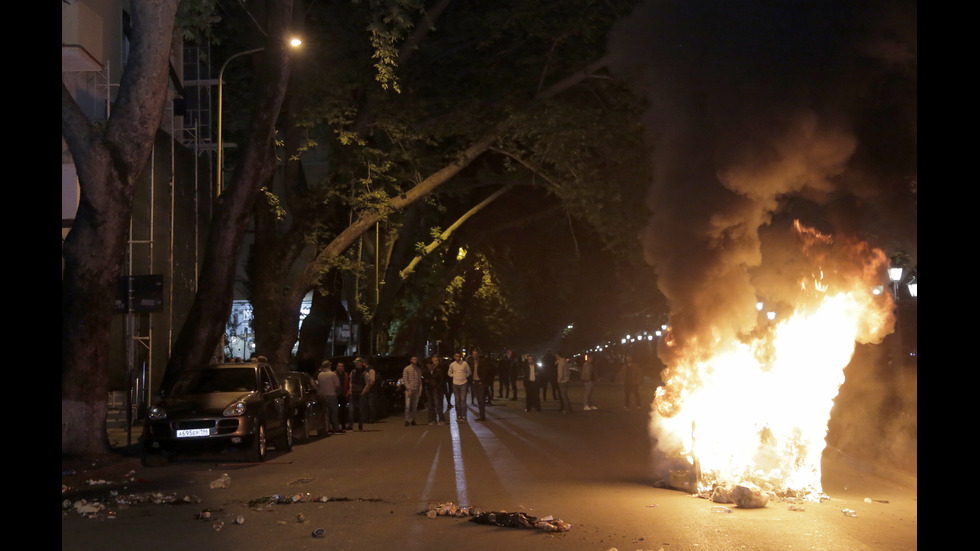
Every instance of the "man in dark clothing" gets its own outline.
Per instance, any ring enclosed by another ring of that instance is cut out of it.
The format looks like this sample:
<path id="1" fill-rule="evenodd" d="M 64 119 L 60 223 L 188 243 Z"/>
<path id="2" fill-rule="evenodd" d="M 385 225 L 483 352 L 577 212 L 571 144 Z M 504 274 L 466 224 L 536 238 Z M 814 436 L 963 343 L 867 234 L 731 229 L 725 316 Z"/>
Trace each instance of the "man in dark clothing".
<path id="1" fill-rule="evenodd" d="M 497 364 L 497 369 L 498 381 L 499 379 L 497 398 L 510 398 L 510 382 L 512 374 L 511 373 L 512 369 L 511 364 L 513 360 L 511 351 L 507 350 L 504 355 Z"/>
<path id="2" fill-rule="evenodd" d="M 422 378 L 423 388 L 426 395 L 428 416 L 428 422 L 430 425 L 446 423 L 445 412 L 443 409 L 443 398 L 445 390 L 446 378 L 438 356 L 434 356 L 427 361 L 425 366 L 422 371 Z"/>
<path id="3" fill-rule="evenodd" d="M 372 382 L 368 374 L 368 370 L 367 365 L 364 359 L 359 357 L 354 360 L 355 368 L 351 375 L 351 400 L 353 421 L 356 421 L 358 425 L 358 431 L 363 431 L 363 423 L 368 420 L 369 410 L 369 400 Z"/>
<path id="4" fill-rule="evenodd" d="M 561 400 L 558 389 L 557 370 L 557 358 L 552 350 L 548 349 L 542 359 L 542 379 L 539 383 L 543 393 L 543 399 L 547 401 L 548 386 L 551 385 L 552 400 Z"/>
<path id="5" fill-rule="evenodd" d="M 473 371 L 472 382 L 473 392 L 479 412 L 478 421 L 485 421 L 485 409 L 487 402 L 487 389 L 492 383 L 492 363 L 490 359 L 481 355 L 479 349 L 474 349 L 473 354 L 467 361 Z"/>

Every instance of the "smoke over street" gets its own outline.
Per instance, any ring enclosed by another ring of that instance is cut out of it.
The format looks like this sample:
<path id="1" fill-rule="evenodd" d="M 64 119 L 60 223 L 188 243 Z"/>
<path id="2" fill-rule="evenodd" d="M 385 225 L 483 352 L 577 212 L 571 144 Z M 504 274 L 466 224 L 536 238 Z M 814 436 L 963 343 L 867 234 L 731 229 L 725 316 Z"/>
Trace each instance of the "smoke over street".
<path id="1" fill-rule="evenodd" d="M 916 264 L 916 7 L 914 2 L 789 2 L 701 0 L 644 2 L 616 29 L 610 43 L 614 73 L 629 80 L 648 103 L 646 126 L 653 178 L 648 193 L 649 222 L 641 238 L 647 262 L 655 268 L 661 293 L 669 300 L 672 346 L 659 350 L 669 375 L 677 375 L 679 361 L 708 359 L 727 343 L 743 341 L 764 329 L 756 304 L 762 302 L 782 316 L 802 308 L 800 282 L 808 278 L 832 287 L 849 278 L 865 278 L 870 287 L 886 265 L 880 260 L 901 250 Z M 881 343 L 881 331 L 855 338 L 858 345 Z M 806 248 L 807 232 L 827 239 L 818 249 Z M 894 320 L 886 320 L 886 333 L 893 330 Z M 797 220 L 805 228 L 803 236 L 794 226 Z"/>

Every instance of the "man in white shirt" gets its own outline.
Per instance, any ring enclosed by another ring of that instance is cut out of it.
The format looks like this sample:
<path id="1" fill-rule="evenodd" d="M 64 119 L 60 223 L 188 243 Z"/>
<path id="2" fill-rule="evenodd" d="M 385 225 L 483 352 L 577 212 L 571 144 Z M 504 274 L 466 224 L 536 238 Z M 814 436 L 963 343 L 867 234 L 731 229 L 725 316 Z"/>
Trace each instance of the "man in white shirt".
<path id="1" fill-rule="evenodd" d="M 320 371 L 317 376 L 318 392 L 324 399 L 324 409 L 326 430 L 333 433 L 340 433 L 344 431 L 340 428 L 339 418 L 339 413 L 338 390 L 340 386 L 340 381 L 337 373 L 332 370 L 332 364 L 328 361 L 322 362 Z"/>
<path id="2" fill-rule="evenodd" d="M 468 378 L 472 373 L 470 366 L 463 358 L 460 352 L 454 353 L 454 361 L 449 365 L 448 374 L 452 381 L 456 406 L 456 417 L 458 421 L 466 421 L 467 414 L 466 401 L 466 387 L 468 382 Z"/>

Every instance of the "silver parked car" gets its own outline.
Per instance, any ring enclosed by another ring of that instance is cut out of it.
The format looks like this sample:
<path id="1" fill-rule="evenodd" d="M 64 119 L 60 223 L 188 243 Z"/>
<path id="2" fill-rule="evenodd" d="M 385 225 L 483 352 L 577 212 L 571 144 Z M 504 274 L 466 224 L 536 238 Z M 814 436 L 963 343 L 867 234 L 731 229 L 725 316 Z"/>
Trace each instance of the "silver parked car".
<path id="1" fill-rule="evenodd" d="M 161 401 L 149 408 L 142 437 L 143 464 L 149 465 L 165 460 L 167 456 L 191 449 L 239 447 L 244 450 L 246 461 L 265 461 L 268 442 L 273 442 L 277 450 L 290 451 L 293 442 L 292 425 L 289 404 L 289 395 L 268 363 L 228 363 L 188 369 L 179 374 L 177 380 Z"/>

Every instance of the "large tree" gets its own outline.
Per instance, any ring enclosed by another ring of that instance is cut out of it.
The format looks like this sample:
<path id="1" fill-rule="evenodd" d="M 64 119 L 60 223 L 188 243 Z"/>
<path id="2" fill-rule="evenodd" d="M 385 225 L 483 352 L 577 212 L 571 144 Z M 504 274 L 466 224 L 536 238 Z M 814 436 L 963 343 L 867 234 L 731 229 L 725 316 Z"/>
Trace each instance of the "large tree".
<path id="1" fill-rule="evenodd" d="M 610 223 L 596 207 L 596 198 L 616 183 L 598 180 L 595 165 L 610 162 L 599 155 L 617 152 L 607 144 L 611 131 L 636 136 L 636 129 L 621 125 L 629 108 L 621 104 L 626 93 L 604 74 L 604 32 L 620 13 L 585 2 L 571 9 L 568 3 L 479 2 L 464 6 L 452 4 L 431 29 L 432 11 L 396 56 L 399 93 L 357 82 L 348 75 L 334 77 L 330 90 L 321 93 L 333 141 L 328 143 L 333 171 L 320 185 L 334 204 L 343 198 L 349 210 L 315 226 L 315 256 L 298 270 L 291 265 L 274 268 L 263 262 L 260 270 L 276 271 L 280 279 L 255 280 L 256 326 L 264 351 L 281 364 L 287 361 L 297 333 L 299 305 L 309 291 L 316 288 L 349 249 L 371 231 L 415 229 L 402 223 L 398 215 L 465 173 L 455 192 L 469 190 L 471 206 L 488 194 L 472 191 L 494 183 L 505 186 L 516 178 L 501 167 L 509 162 L 529 174 L 550 172 L 556 179 L 537 178 L 542 186 L 563 195 L 562 204 L 599 226 Z M 304 203 L 292 207 L 292 227 L 275 238 L 302 235 L 294 232 L 303 213 L 326 212 L 302 207 L 313 203 L 306 194 Z M 363 240 L 369 246 L 387 246 L 406 235 Z M 268 255 L 294 251 L 288 262 L 301 258 L 294 247 L 281 246 Z M 389 246 L 372 256 L 384 261 L 394 249 Z M 472 165 L 489 154 L 496 160 Z M 371 271 L 384 271 L 385 265 L 371 265 Z M 361 50 L 345 57 L 353 60 Z"/>
<path id="2" fill-rule="evenodd" d="M 168 73 L 178 0 L 143 0 L 130 5 L 132 31 L 128 56 L 109 118 L 101 123 L 90 122 L 62 83 L 62 132 L 76 167 L 80 192 L 79 204 L 73 225 L 63 244 L 62 308 L 62 452 L 68 454 L 98 454 L 106 452 L 105 423 L 107 409 L 109 332 L 116 291 L 127 240 L 135 190 L 148 162 L 168 94 Z"/>
<path id="3" fill-rule="evenodd" d="M 250 3 L 251 15 L 261 24 L 260 33 L 265 36 L 264 51 L 257 54 L 256 105 L 241 154 L 228 185 L 221 191 L 210 227 L 195 298 L 191 311 L 174 344 L 161 387 L 167 389 L 178 373 L 188 366 L 206 364 L 213 355 L 222 336 L 232 306 L 235 277 L 245 229 L 251 220 L 256 204 L 278 165 L 275 148 L 277 124 L 289 81 L 291 62 L 287 32 L 293 26 L 293 2 L 289 0 Z"/>

